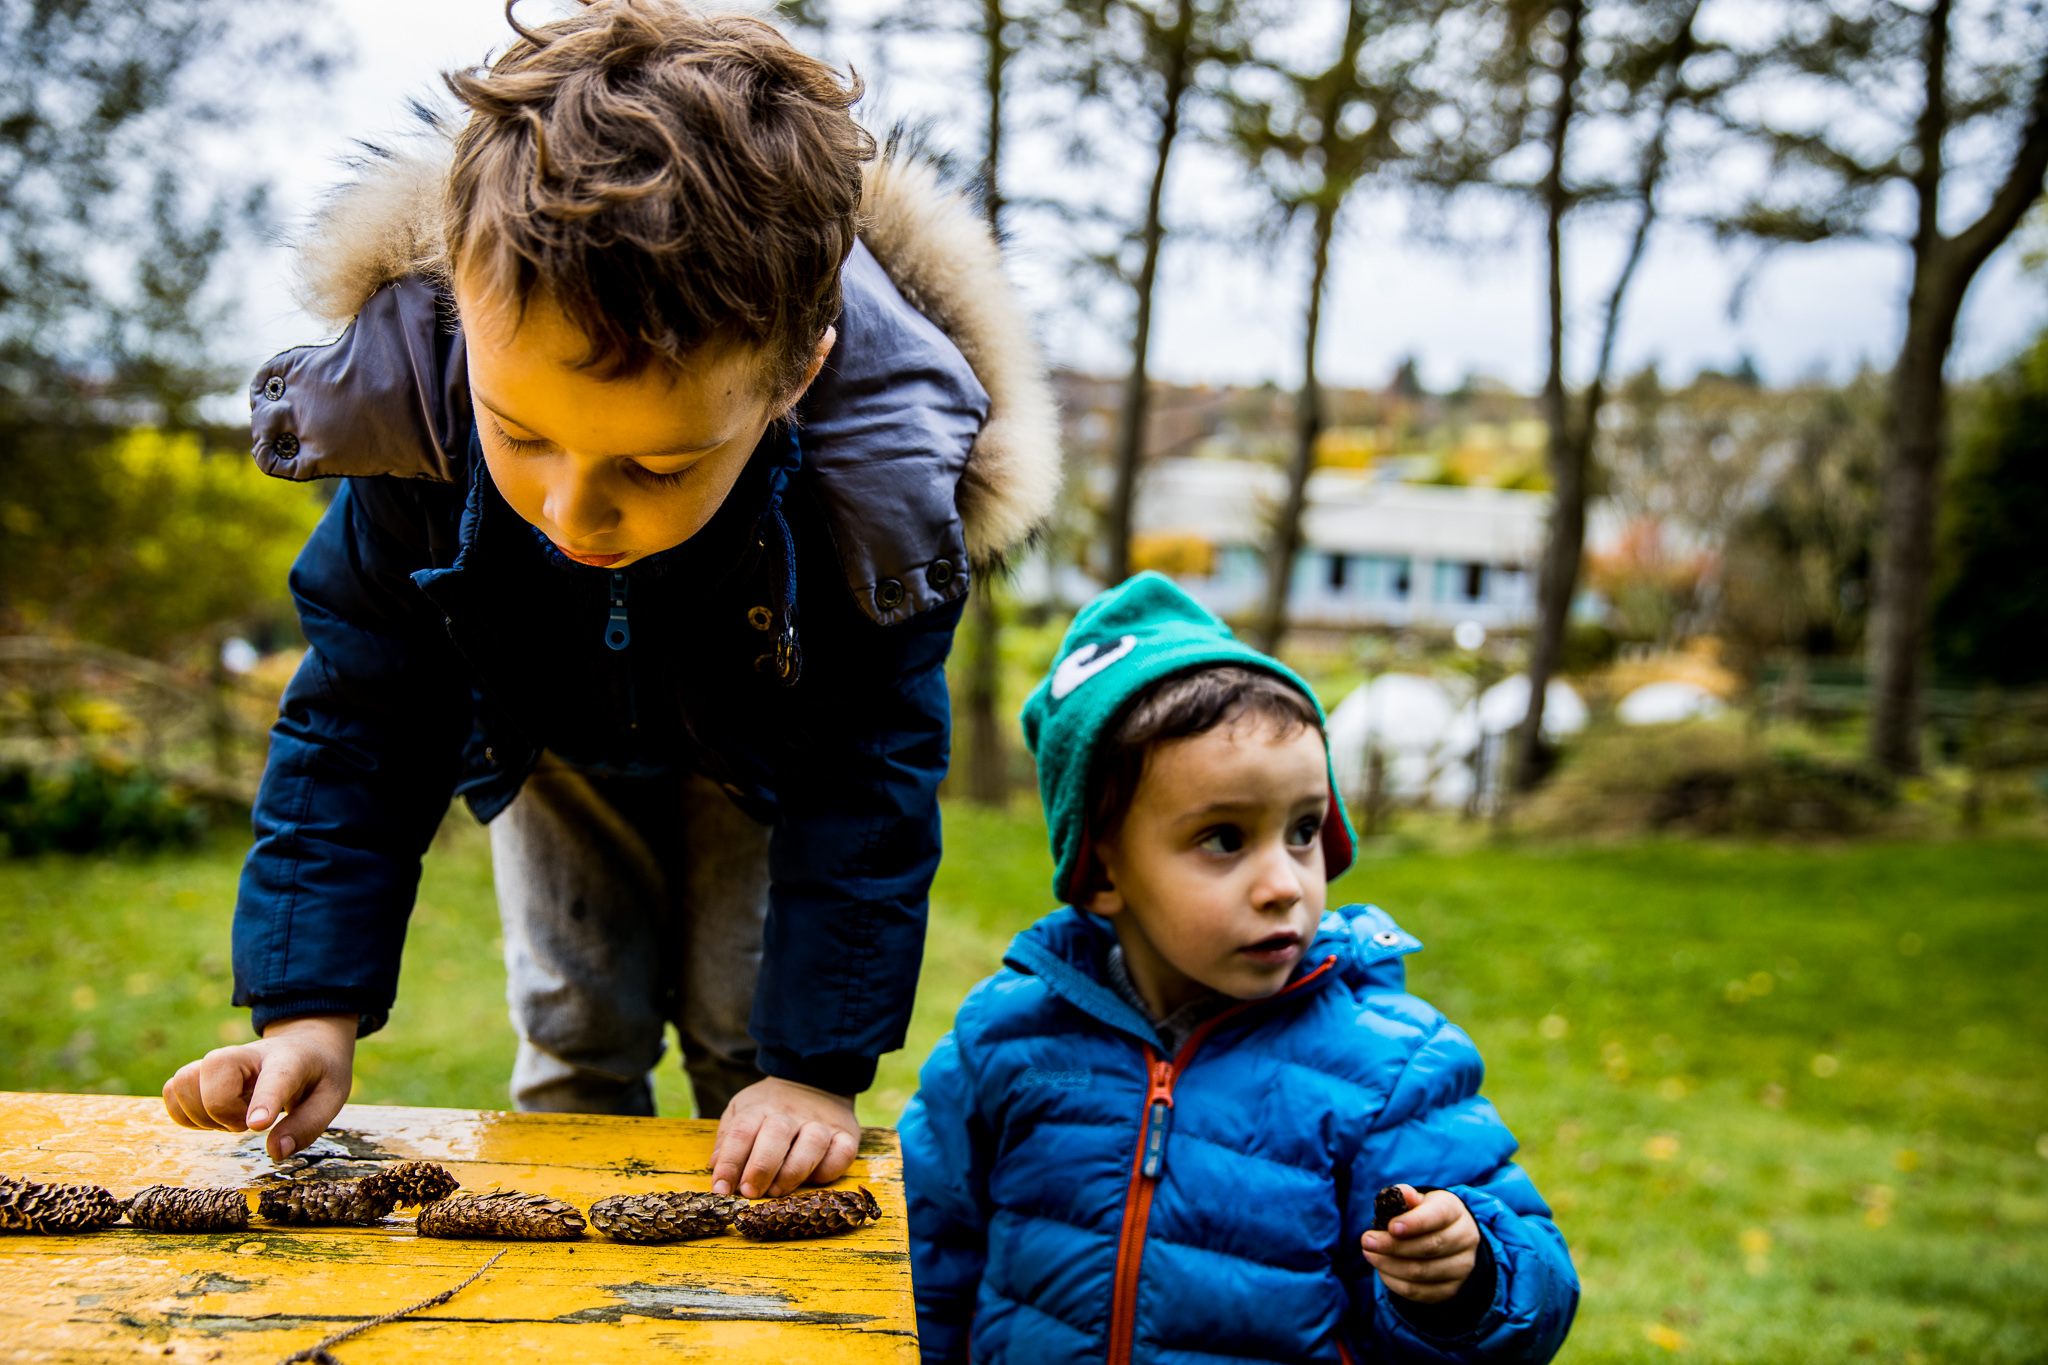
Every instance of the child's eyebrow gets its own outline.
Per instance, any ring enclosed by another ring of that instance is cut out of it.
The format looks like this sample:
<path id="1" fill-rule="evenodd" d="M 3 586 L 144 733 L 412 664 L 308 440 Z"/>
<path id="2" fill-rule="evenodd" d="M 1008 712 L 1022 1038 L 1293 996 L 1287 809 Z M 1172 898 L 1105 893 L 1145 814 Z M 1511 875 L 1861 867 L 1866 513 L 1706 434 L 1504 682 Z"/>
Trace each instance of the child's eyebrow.
<path id="1" fill-rule="evenodd" d="M 1268 809 L 1268 803 L 1258 799 L 1235 800 L 1225 798 L 1182 812 L 1176 819 L 1190 822 L 1249 812 L 1260 812 Z M 1305 806 L 1314 805 L 1320 808 L 1328 799 L 1326 792 L 1312 793 L 1304 792 L 1289 804 Z"/>

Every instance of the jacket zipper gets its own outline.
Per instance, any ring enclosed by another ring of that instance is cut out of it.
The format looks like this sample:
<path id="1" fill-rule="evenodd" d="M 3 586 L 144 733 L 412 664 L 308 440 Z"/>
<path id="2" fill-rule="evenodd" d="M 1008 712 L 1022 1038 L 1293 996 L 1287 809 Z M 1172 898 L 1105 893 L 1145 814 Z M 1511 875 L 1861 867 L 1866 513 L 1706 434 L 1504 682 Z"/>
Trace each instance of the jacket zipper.
<path id="1" fill-rule="evenodd" d="M 609 594 L 609 611 L 603 640 L 610 650 L 620 653 L 626 705 L 628 730 L 637 730 L 637 702 L 630 660 L 622 656 L 631 643 L 631 627 L 628 612 L 629 577 L 623 570 L 615 570 L 610 573 Z"/>
<path id="2" fill-rule="evenodd" d="M 1308 985 L 1333 968 L 1336 958 L 1332 957 L 1273 996 L 1241 1003 L 1209 1019 L 1192 1033 L 1171 1062 L 1162 1060 L 1148 1044 L 1144 1047 L 1149 1083 L 1128 1185 L 1113 1287 L 1107 1365 L 1128 1365 L 1134 1344 L 1136 1295 L 1153 1193 L 1163 1172 L 1171 1126 L 1174 1087 L 1202 1043 L 1218 1027 L 1243 1012 L 1268 1003 Z"/>

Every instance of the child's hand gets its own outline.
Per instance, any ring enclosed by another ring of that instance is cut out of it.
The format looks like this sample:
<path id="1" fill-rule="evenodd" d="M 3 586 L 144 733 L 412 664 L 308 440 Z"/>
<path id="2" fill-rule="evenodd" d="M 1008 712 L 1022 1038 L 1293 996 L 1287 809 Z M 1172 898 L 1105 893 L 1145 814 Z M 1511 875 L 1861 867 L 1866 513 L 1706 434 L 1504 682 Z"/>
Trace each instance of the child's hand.
<path id="1" fill-rule="evenodd" d="M 349 1096 L 358 1018 L 354 1015 L 313 1015 L 271 1023 L 259 1042 L 219 1048 L 179 1069 L 161 1091 L 169 1117 L 184 1127 L 235 1131 L 271 1129 L 266 1149 L 273 1160 L 282 1160 L 320 1136 Z"/>
<path id="2" fill-rule="evenodd" d="M 1362 1238 L 1363 1253 L 1391 1292 L 1421 1303 L 1441 1302 L 1454 1296 L 1474 1270 L 1480 1235 L 1475 1221 L 1462 1201 L 1447 1190 L 1436 1190 L 1425 1196 L 1406 1184 L 1399 1186 L 1409 1210 L 1392 1221 L 1386 1231 L 1367 1231 Z"/>
<path id="3" fill-rule="evenodd" d="M 821 1185 L 842 1177 L 858 1152 L 860 1130 L 852 1098 L 771 1077 L 740 1090 L 729 1103 L 719 1122 L 712 1173 L 712 1191 L 724 1195 L 736 1192 L 749 1198 L 786 1195 L 808 1180 Z"/>

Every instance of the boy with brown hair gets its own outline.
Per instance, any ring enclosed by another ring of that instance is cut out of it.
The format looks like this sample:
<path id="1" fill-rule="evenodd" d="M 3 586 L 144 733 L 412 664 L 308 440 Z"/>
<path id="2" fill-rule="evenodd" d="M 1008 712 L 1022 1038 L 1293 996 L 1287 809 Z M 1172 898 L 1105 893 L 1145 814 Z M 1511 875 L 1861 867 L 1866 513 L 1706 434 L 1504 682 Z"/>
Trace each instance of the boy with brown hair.
<path id="1" fill-rule="evenodd" d="M 277 1157 L 316 1138 L 348 1095 L 355 1042 L 387 1020 L 422 854 L 454 793 L 490 825 L 518 1054 L 512 1092 L 521 1109 L 651 1114 L 650 1072 L 674 1023 L 701 1114 L 722 1116 L 713 1184 L 755 1197 L 843 1174 L 859 1142 L 852 1100 L 903 1036 L 920 960 L 927 889 L 940 851 L 936 788 L 949 760 L 945 656 L 971 579 L 1048 512 L 1059 475 L 1052 403 L 991 239 L 923 166 L 882 162 L 848 111 L 860 92 L 753 17 L 701 14 L 666 0 L 599 0 L 519 37 L 491 64 L 447 79 L 470 113 L 448 155 L 382 156 L 324 214 L 304 272 L 318 312 L 349 324 L 337 342 L 279 355 L 253 381 L 255 459 L 281 478 L 345 480 L 291 576 L 309 646 L 273 733 L 235 919 L 236 1002 L 250 1006 L 260 1042 L 219 1049 L 179 1070 L 163 1091 L 172 1118 L 195 1127 L 267 1129 Z"/>

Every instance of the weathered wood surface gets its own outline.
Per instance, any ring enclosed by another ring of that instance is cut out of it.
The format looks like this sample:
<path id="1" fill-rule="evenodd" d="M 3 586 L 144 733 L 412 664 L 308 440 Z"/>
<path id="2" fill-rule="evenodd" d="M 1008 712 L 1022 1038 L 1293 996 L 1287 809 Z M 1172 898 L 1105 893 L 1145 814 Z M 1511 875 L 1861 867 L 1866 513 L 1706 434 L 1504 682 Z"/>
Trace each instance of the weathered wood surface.
<path id="1" fill-rule="evenodd" d="M 665 1246 L 626 1246 L 594 1232 L 571 1243 L 515 1244 L 490 1273 L 441 1308 L 372 1330 L 334 1349 L 348 1365 L 424 1360 L 697 1361 L 909 1362 L 917 1357 L 900 1162 L 894 1131 L 869 1128 L 844 1186 L 867 1185 L 880 1201 L 884 1217 L 854 1233 L 816 1242 L 755 1244 L 733 1235 Z M 343 1327 L 405 1306 L 461 1282 L 504 1243 L 418 1239 L 403 1214 L 372 1228 L 293 1229 L 253 1220 L 246 1234 L 181 1236 L 126 1227 L 67 1237 L 0 1234 L 0 1359 L 56 1362 L 159 1359 L 269 1365 Z M 585 1210 L 602 1195 L 650 1189 L 708 1189 L 713 1123 L 349 1105 L 326 1139 L 359 1160 L 430 1159 L 447 1165 L 467 1189 L 516 1188 L 562 1198 Z M 169 1124 L 157 1099 L 0 1093 L 0 1175 L 103 1184 L 122 1198 L 149 1184 L 248 1185 L 272 1170 L 258 1135 L 192 1132 Z"/>

